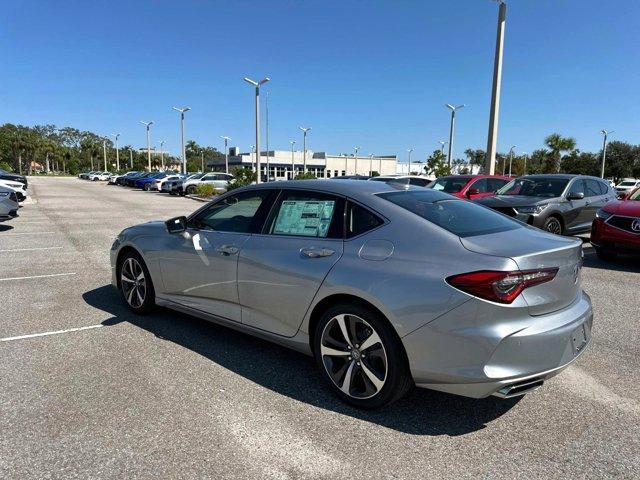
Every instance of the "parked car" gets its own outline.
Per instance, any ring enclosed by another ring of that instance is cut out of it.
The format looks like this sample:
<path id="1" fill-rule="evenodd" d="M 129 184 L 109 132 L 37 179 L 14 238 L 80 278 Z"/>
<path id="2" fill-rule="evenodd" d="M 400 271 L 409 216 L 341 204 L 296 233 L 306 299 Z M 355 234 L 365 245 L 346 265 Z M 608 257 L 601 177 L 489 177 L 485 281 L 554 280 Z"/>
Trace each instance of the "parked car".
<path id="1" fill-rule="evenodd" d="M 112 184 L 115 185 L 122 184 L 118 180 L 124 177 L 130 176 L 139 173 L 136 171 L 132 171 L 122 174 L 113 174 L 109 177 L 108 182 L 108 184 Z"/>
<path id="2" fill-rule="evenodd" d="M 24 176 L 8 172 L 6 170 L 0 169 L 0 180 L 2 180 L 15 181 L 23 184 L 28 187 L 28 182 L 26 177 Z"/>
<path id="3" fill-rule="evenodd" d="M 222 193 L 226 192 L 229 182 L 234 179 L 233 175 L 224 173 L 217 173 L 213 172 L 211 173 L 207 173 L 198 179 L 192 178 L 183 182 L 183 184 L 178 186 L 178 191 L 181 195 L 188 194 L 190 195 L 195 193 L 198 185 L 205 184 L 209 184 L 213 185 L 215 193 Z"/>
<path id="4" fill-rule="evenodd" d="M 135 171 L 131 171 L 121 176 L 116 179 L 116 185 L 125 186 L 128 179 L 142 175 L 144 172 Z"/>
<path id="5" fill-rule="evenodd" d="M 140 188 L 146 191 L 152 190 L 152 185 L 154 185 L 156 180 L 164 178 L 167 176 L 167 172 L 155 172 L 147 177 L 140 178 L 135 181 L 135 187 Z"/>
<path id="6" fill-rule="evenodd" d="M 204 173 L 193 173 L 178 179 L 170 180 L 162 184 L 161 189 L 162 192 L 166 192 L 171 195 L 175 195 L 180 193 L 184 181 L 189 180 L 197 180 L 204 176 Z"/>
<path id="7" fill-rule="evenodd" d="M 590 241 L 599 257 L 605 260 L 612 260 L 620 253 L 640 253 L 640 187 L 629 194 L 625 199 L 609 202 L 601 209 L 596 212 L 596 217 L 592 225 Z"/>
<path id="8" fill-rule="evenodd" d="M 495 196 L 478 199 L 479 203 L 533 226 L 558 235 L 566 235 L 588 232 L 595 217 L 596 212 L 608 202 L 616 198 L 615 192 L 606 181 L 596 177 L 560 174 L 522 176 L 513 180 L 496 192 Z"/>
<path id="9" fill-rule="evenodd" d="M 124 177 L 123 181 L 123 185 L 129 187 L 135 187 L 135 184 L 137 180 L 141 179 L 146 178 L 154 174 L 156 172 L 139 172 L 138 174 L 129 176 L 130 177 Z"/>
<path id="10" fill-rule="evenodd" d="M 214 321 L 313 355 L 326 383 L 342 400 L 363 408 L 381 407 L 403 396 L 412 385 L 478 398 L 493 395 L 506 398 L 528 393 L 565 368 L 583 353 L 591 338 L 592 310 L 590 299 L 581 289 L 582 242 L 577 239 L 551 235 L 476 204 L 431 189 L 361 181 L 312 180 L 264 183 L 231 191 L 188 216 L 141 224 L 122 230 L 111 247 L 112 282 L 131 311 L 142 314 L 159 305 Z"/>
<path id="11" fill-rule="evenodd" d="M 474 200 L 493 195 L 499 189 L 513 179 L 505 176 L 487 175 L 451 175 L 437 178 L 429 187 L 435 190 L 445 192 L 460 198 L 464 198 Z"/>
<path id="12" fill-rule="evenodd" d="M 0 186 L 4 187 L 9 189 L 15 193 L 18 201 L 22 202 L 26 199 L 27 195 L 27 186 L 21 182 L 6 180 L 0 180 Z"/>
<path id="13" fill-rule="evenodd" d="M 111 174 L 112 173 L 104 171 L 106 172 L 96 172 L 90 175 L 89 174 L 88 180 L 93 181 L 107 181 L 111 175 Z"/>
<path id="14" fill-rule="evenodd" d="M 619 195 L 622 194 L 629 193 L 639 187 L 640 187 L 640 180 L 634 179 L 626 178 L 618 184 L 615 188 Z"/>
<path id="15" fill-rule="evenodd" d="M 151 190 L 161 191 L 163 185 L 168 181 L 183 179 L 184 175 L 180 174 L 176 174 L 168 173 L 165 177 L 157 178 L 155 180 L 150 187 Z"/>
<path id="16" fill-rule="evenodd" d="M 0 185 L 0 222 L 4 221 L 9 220 L 18 216 L 18 207 L 19 209 L 18 199 L 16 193 L 11 189 Z"/>
<path id="17" fill-rule="evenodd" d="M 411 185 L 425 187 L 432 183 L 433 179 L 425 176 L 415 175 L 390 175 L 388 176 L 382 176 L 372 177 L 368 179 L 369 181 L 384 182 L 388 183 L 393 182 L 398 184 Z"/>
<path id="18" fill-rule="evenodd" d="M 92 175 L 100 172 L 96 171 L 88 171 L 86 172 L 82 172 L 78 174 L 78 178 L 81 179 L 88 180 L 90 175 Z"/>

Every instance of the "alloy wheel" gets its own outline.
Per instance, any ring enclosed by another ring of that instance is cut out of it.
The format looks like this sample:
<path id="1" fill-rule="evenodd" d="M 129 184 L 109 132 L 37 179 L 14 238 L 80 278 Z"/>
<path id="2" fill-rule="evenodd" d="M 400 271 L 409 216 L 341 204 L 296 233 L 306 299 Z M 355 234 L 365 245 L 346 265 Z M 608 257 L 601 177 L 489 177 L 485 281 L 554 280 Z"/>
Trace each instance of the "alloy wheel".
<path id="1" fill-rule="evenodd" d="M 147 292 L 147 286 L 144 271 L 137 259 L 130 257 L 125 260 L 121 269 L 121 285 L 122 291 L 127 302 L 132 308 L 140 308 L 144 303 Z"/>
<path id="2" fill-rule="evenodd" d="M 547 227 L 546 230 L 551 233 L 558 235 L 561 235 L 562 231 L 561 225 L 559 221 L 557 219 L 553 218 L 547 223 Z"/>
<path id="3" fill-rule="evenodd" d="M 384 345 L 379 335 L 371 325 L 359 316 L 348 314 L 339 314 L 328 321 L 322 332 L 320 344 L 320 351 L 324 367 L 332 382 L 345 394 L 358 399 L 365 399 L 373 397 L 381 391 L 387 379 L 388 363 L 387 356 Z"/>

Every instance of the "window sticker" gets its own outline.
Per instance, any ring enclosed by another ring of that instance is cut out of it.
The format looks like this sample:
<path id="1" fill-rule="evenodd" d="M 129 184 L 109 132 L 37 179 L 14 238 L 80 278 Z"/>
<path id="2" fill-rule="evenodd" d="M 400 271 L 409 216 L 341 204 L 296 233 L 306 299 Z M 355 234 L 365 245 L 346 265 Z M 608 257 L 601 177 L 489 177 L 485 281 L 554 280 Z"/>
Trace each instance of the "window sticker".
<path id="1" fill-rule="evenodd" d="M 333 213 L 335 206 L 335 201 L 287 200 L 283 201 L 276 219 L 273 231 L 274 234 L 319 237 L 323 238 L 327 236 Z"/>

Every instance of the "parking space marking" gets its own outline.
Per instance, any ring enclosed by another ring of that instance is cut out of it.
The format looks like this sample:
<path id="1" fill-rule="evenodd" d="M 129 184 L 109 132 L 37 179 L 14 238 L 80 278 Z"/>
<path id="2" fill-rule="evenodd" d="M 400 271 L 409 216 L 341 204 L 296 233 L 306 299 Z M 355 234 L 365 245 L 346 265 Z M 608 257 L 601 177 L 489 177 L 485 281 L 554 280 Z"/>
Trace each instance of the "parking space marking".
<path id="1" fill-rule="evenodd" d="M 63 330 L 54 331 L 23 335 L 19 336 L 0 338 L 0 342 L 6 342 L 26 339 L 47 336 L 55 335 L 86 330 L 99 328 L 105 326 L 101 324 L 88 326 L 72 328 Z"/>
<path id="2" fill-rule="evenodd" d="M 65 247 L 59 246 L 55 246 L 53 247 L 39 247 L 29 248 L 7 249 L 0 249 L 0 253 L 9 252 L 20 252 L 31 251 L 50 250 L 61 249 Z"/>
<path id="3" fill-rule="evenodd" d="M 48 278 L 52 277 L 71 276 L 77 274 L 74 272 L 70 273 L 64 273 L 50 274 L 30 276 L 20 277 L 0 278 L 0 282 L 5 281 L 27 280 L 28 279 Z"/>
<path id="4" fill-rule="evenodd" d="M 27 235 L 32 235 L 47 234 L 51 234 L 60 233 L 58 232 L 52 232 L 46 231 L 48 232 L 30 232 L 10 233 L 4 233 L 0 235 L 0 239 L 1 238 L 5 236 Z"/>

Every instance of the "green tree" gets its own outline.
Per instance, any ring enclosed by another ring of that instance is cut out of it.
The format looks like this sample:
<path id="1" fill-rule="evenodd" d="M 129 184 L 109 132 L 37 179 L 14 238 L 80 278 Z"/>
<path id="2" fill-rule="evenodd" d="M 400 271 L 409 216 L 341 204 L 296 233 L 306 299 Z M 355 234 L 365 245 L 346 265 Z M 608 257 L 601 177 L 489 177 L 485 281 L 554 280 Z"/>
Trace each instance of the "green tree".
<path id="1" fill-rule="evenodd" d="M 562 158 L 561 171 L 563 173 L 579 174 L 599 176 L 600 172 L 600 168 L 597 155 L 589 152 L 580 152 L 577 148 Z"/>
<path id="2" fill-rule="evenodd" d="M 428 157 L 426 161 L 426 165 L 425 169 L 428 174 L 433 175 L 439 177 L 451 174 L 451 170 L 450 166 L 446 163 L 446 156 L 439 150 L 435 150 L 430 157 Z"/>
<path id="3" fill-rule="evenodd" d="M 480 172 L 484 171 L 484 168 L 486 156 L 486 152 L 481 149 L 474 149 L 468 148 L 464 152 L 469 164 L 473 168 L 474 166 L 479 167 Z"/>
<path id="4" fill-rule="evenodd" d="M 257 174 L 251 168 L 245 167 L 242 168 L 238 167 L 232 170 L 234 178 L 228 185 L 228 190 L 231 190 L 245 186 L 250 185 L 257 180 Z"/>
<path id="5" fill-rule="evenodd" d="M 576 142 L 574 138 L 570 137 L 562 137 L 560 134 L 554 133 L 545 138 L 545 145 L 549 148 L 550 152 L 544 167 L 545 173 L 560 172 L 561 167 L 562 153 L 576 149 Z"/>
<path id="6" fill-rule="evenodd" d="M 640 164 L 640 146 L 635 145 L 620 141 L 613 141 L 608 144 L 605 165 L 605 178 L 613 177 L 617 181 L 627 177 L 634 177 L 638 172 Z M 601 162 L 602 154 L 602 150 L 598 154 L 598 158 Z M 596 175 L 600 176 L 600 162 L 598 168 Z"/>

